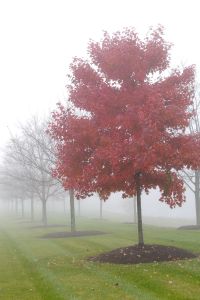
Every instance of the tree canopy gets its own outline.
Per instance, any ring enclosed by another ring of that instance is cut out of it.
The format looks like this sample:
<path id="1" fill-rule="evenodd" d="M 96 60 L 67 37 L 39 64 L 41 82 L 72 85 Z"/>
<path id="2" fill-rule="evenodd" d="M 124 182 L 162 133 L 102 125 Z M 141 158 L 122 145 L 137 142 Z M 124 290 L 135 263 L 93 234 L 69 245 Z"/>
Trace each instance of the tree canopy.
<path id="1" fill-rule="evenodd" d="M 183 180 L 178 176 L 178 171 L 184 168 L 199 169 L 200 163 L 199 151 L 200 147 L 199 134 L 186 133 L 192 113 L 191 109 L 194 93 L 195 70 L 194 66 L 172 69 L 170 67 L 170 52 L 171 44 L 165 41 L 162 26 L 150 31 L 146 38 L 141 39 L 133 28 L 128 28 L 110 35 L 106 31 L 101 42 L 90 41 L 88 47 L 88 59 L 75 58 L 71 64 L 70 82 L 68 86 L 70 105 L 58 104 L 58 109 L 51 114 L 53 118 L 49 126 L 49 132 L 57 143 L 57 164 L 53 174 L 62 180 L 65 189 L 75 189 L 77 197 L 83 198 L 94 192 L 98 192 L 102 199 L 107 199 L 111 192 L 123 191 L 123 196 L 127 197 L 136 194 L 137 184 L 136 175 L 140 174 L 140 187 L 147 192 L 152 188 L 160 187 L 161 195 L 160 200 L 166 202 L 171 207 L 182 204 L 184 200 L 184 187 Z"/>

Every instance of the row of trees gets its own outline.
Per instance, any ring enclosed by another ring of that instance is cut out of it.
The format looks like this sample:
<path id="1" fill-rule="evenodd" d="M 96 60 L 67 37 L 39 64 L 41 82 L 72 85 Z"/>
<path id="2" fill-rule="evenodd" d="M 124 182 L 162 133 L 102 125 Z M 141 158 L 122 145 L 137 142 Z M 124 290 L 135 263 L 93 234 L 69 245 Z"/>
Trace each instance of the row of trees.
<path id="1" fill-rule="evenodd" d="M 55 147 L 55 143 L 47 133 L 47 129 L 49 120 L 40 120 L 35 116 L 30 119 L 26 124 L 19 124 L 19 135 L 14 135 L 10 132 L 11 138 L 4 151 L 3 162 L 0 169 L 0 194 L 1 198 L 8 202 L 15 202 L 15 211 L 21 210 L 21 216 L 24 217 L 24 207 L 25 201 L 30 200 L 30 209 L 31 221 L 34 221 L 34 203 L 39 200 L 42 205 L 42 222 L 45 227 L 47 224 L 47 201 L 50 199 L 55 199 L 64 201 L 69 198 L 70 206 L 70 215 L 71 231 L 76 231 L 75 212 L 75 203 L 74 192 L 73 190 L 65 191 L 58 178 L 54 177 L 52 173 L 55 166 L 56 158 Z M 100 218 L 102 218 L 102 201 L 100 201 Z M 78 212 L 80 216 L 80 201 L 78 201 Z"/>
<path id="2" fill-rule="evenodd" d="M 13 199 L 21 199 L 22 205 L 23 206 L 24 199 L 30 199 L 31 205 L 31 220 L 34 220 L 34 200 L 39 199 L 42 204 L 42 221 L 44 225 L 47 225 L 47 202 L 49 198 L 63 199 L 66 197 L 66 193 L 57 178 L 52 177 L 52 169 L 55 163 L 55 154 L 54 145 L 51 139 L 46 132 L 47 125 L 47 121 L 40 121 L 35 117 L 24 125 L 20 124 L 20 132 L 19 136 L 12 136 L 5 150 L 4 159 L 1 168 L 1 190 L 6 198 Z"/>

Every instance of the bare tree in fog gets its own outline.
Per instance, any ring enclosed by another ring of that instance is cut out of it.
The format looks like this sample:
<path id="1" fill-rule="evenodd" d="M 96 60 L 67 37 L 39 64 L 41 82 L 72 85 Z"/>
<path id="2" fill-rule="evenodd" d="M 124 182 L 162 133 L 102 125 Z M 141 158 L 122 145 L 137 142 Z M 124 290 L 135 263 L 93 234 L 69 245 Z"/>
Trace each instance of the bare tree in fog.
<path id="1" fill-rule="evenodd" d="M 182 176 L 187 187 L 194 193 L 195 199 L 196 222 L 196 225 L 200 225 L 200 170 L 185 170 L 182 172 Z M 193 102 L 193 106 L 192 109 L 195 113 L 196 114 L 192 116 L 189 127 L 190 133 L 200 133 L 200 86 L 198 85 L 196 89 L 196 93 L 195 98 Z"/>
<path id="2" fill-rule="evenodd" d="M 13 193 L 16 202 L 16 206 L 19 206 L 17 205 L 17 201 L 16 194 L 17 196 L 17 191 L 20 191 L 20 194 L 24 197 L 22 198 L 30 199 L 31 203 L 31 221 L 35 220 L 34 219 L 34 196 L 36 188 L 37 183 L 33 176 L 32 169 L 28 167 L 24 164 L 22 164 L 22 160 L 18 161 L 16 154 L 14 151 L 16 149 L 14 149 L 12 141 L 9 141 L 11 142 L 7 145 L 6 150 L 4 156 L 4 160 L 3 164 L 1 168 L 1 175 L 2 179 L 1 181 L 4 186 L 9 191 L 7 192 L 12 191 L 12 195 Z"/>
<path id="3" fill-rule="evenodd" d="M 10 173 L 10 177 L 15 176 L 19 180 L 23 181 L 27 188 L 27 190 L 30 194 L 30 196 L 32 203 L 32 213 L 33 211 L 33 195 L 37 196 L 41 200 L 42 204 L 42 220 L 44 225 L 47 225 L 47 212 L 46 208 L 47 200 L 51 197 L 64 193 L 63 189 L 61 185 L 58 180 L 54 179 L 51 174 L 53 165 L 55 160 L 54 155 L 54 149 L 52 141 L 46 132 L 46 126 L 47 126 L 45 121 L 40 121 L 35 117 L 28 122 L 24 125 L 20 125 L 20 136 L 12 136 L 9 147 L 9 153 L 8 155 L 10 160 L 13 161 L 20 166 L 20 171 L 14 174 Z"/>

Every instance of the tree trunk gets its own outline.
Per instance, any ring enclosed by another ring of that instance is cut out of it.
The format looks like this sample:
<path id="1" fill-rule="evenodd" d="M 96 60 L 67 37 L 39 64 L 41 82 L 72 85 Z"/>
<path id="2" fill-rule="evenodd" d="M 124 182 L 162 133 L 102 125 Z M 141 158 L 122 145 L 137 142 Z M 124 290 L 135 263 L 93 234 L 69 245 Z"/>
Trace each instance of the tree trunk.
<path id="1" fill-rule="evenodd" d="M 17 216 L 18 214 L 18 199 L 15 199 L 15 212 Z"/>
<path id="2" fill-rule="evenodd" d="M 103 201 L 104 200 L 100 199 L 100 219 L 104 218 L 103 217 Z"/>
<path id="3" fill-rule="evenodd" d="M 78 200 L 78 214 L 79 218 L 81 214 L 80 201 L 81 200 Z"/>
<path id="4" fill-rule="evenodd" d="M 14 199 L 11 199 L 10 208 L 10 212 L 13 212 L 14 210 Z"/>
<path id="5" fill-rule="evenodd" d="M 133 198 L 133 222 L 136 223 L 137 223 L 137 198 L 135 195 Z"/>
<path id="6" fill-rule="evenodd" d="M 43 199 L 42 204 L 42 221 L 44 226 L 47 226 L 47 214 L 46 205 L 46 201 L 47 200 Z"/>
<path id="7" fill-rule="evenodd" d="M 34 200 L 32 195 L 30 201 L 31 199 L 31 222 L 35 221 L 34 220 Z"/>
<path id="8" fill-rule="evenodd" d="M 21 199 L 21 215 L 23 219 L 24 217 L 24 199 Z"/>
<path id="9" fill-rule="evenodd" d="M 74 192 L 73 190 L 69 190 L 70 200 L 70 209 L 71 225 L 71 232 L 75 232 L 76 231 L 75 218 L 75 213 L 74 198 Z"/>
<path id="10" fill-rule="evenodd" d="M 200 225 L 200 171 L 195 171 L 195 201 L 196 217 L 196 225 Z"/>
<path id="11" fill-rule="evenodd" d="M 140 181 L 141 173 L 137 173 L 135 176 L 136 184 L 137 200 L 137 211 L 138 227 L 138 244 L 139 246 L 143 246 L 144 245 L 143 232 L 142 221 L 142 217 L 141 200 L 141 188 Z"/>
<path id="12" fill-rule="evenodd" d="M 67 216 L 67 212 L 65 199 L 64 197 L 63 202 L 63 207 L 65 216 Z"/>
<path id="13" fill-rule="evenodd" d="M 47 204 L 46 189 L 44 178 L 43 176 L 44 176 L 42 173 L 42 185 L 41 189 L 42 187 L 41 193 L 42 209 L 42 221 L 44 226 L 47 226 L 47 208 L 46 206 Z"/>
<path id="14" fill-rule="evenodd" d="M 14 212 L 15 208 L 15 202 L 13 198 L 12 200 L 12 212 Z"/>

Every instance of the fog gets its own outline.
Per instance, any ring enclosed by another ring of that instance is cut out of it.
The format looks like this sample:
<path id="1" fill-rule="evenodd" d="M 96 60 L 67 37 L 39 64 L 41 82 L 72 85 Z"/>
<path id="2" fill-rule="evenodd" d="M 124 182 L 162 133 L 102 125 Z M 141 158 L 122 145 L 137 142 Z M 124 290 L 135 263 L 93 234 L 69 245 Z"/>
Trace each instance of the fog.
<path id="1" fill-rule="evenodd" d="M 157 190 L 153 190 L 147 196 L 144 192 L 142 195 L 142 211 L 144 224 L 147 224 L 164 227 L 176 227 L 195 224 L 195 206 L 194 195 L 188 191 L 186 193 L 186 201 L 182 206 L 171 209 L 168 205 L 159 201 L 159 193 Z M 111 195 L 107 201 L 102 201 L 102 221 L 108 221 L 127 222 L 134 223 L 134 205 L 133 198 L 122 199 L 121 193 L 116 193 Z M 70 205 L 68 192 L 63 200 L 49 199 L 47 205 L 47 218 L 50 223 L 60 218 L 66 222 L 66 226 L 70 224 Z M 76 217 L 77 219 L 85 217 L 85 218 L 100 219 L 100 199 L 96 194 L 88 198 L 79 200 L 75 200 L 75 205 Z M 18 200 L 17 211 L 16 210 L 16 203 L 7 201 L 5 199 L 1 199 L 0 206 L 1 215 L 18 217 L 18 218 L 28 220 L 30 219 L 30 202 L 27 198 L 24 202 L 24 217 L 22 218 L 22 210 L 20 200 Z M 40 200 L 36 200 L 34 203 L 35 208 L 34 209 L 36 214 L 35 221 L 39 223 L 41 222 L 41 210 L 42 208 Z"/>
<path id="2" fill-rule="evenodd" d="M 174 44 L 172 52 L 172 61 L 173 65 L 186 64 L 196 64 L 199 73 L 200 59 L 200 46 L 198 39 L 200 23 L 199 16 L 198 1 L 168 1 L 164 3 L 158 0 L 145 0 L 137 1 L 131 0 L 119 1 L 98 1 L 82 0 L 66 1 L 45 0 L 41 1 L 9 0 L 0 2 L 0 28 L 1 36 L 0 59 L 0 78 L 1 82 L 0 97 L 1 108 L 0 113 L 0 147 L 8 138 L 8 128 L 14 132 L 17 122 L 27 120 L 31 114 L 42 115 L 54 109 L 57 102 L 67 98 L 66 87 L 66 76 L 69 71 L 69 65 L 73 56 L 85 56 L 89 39 L 99 40 L 102 36 L 102 30 L 112 31 L 119 30 L 125 26 L 134 26 L 138 32 L 143 34 L 147 32 L 149 26 L 155 26 L 159 23 L 165 25 L 166 39 Z"/>

